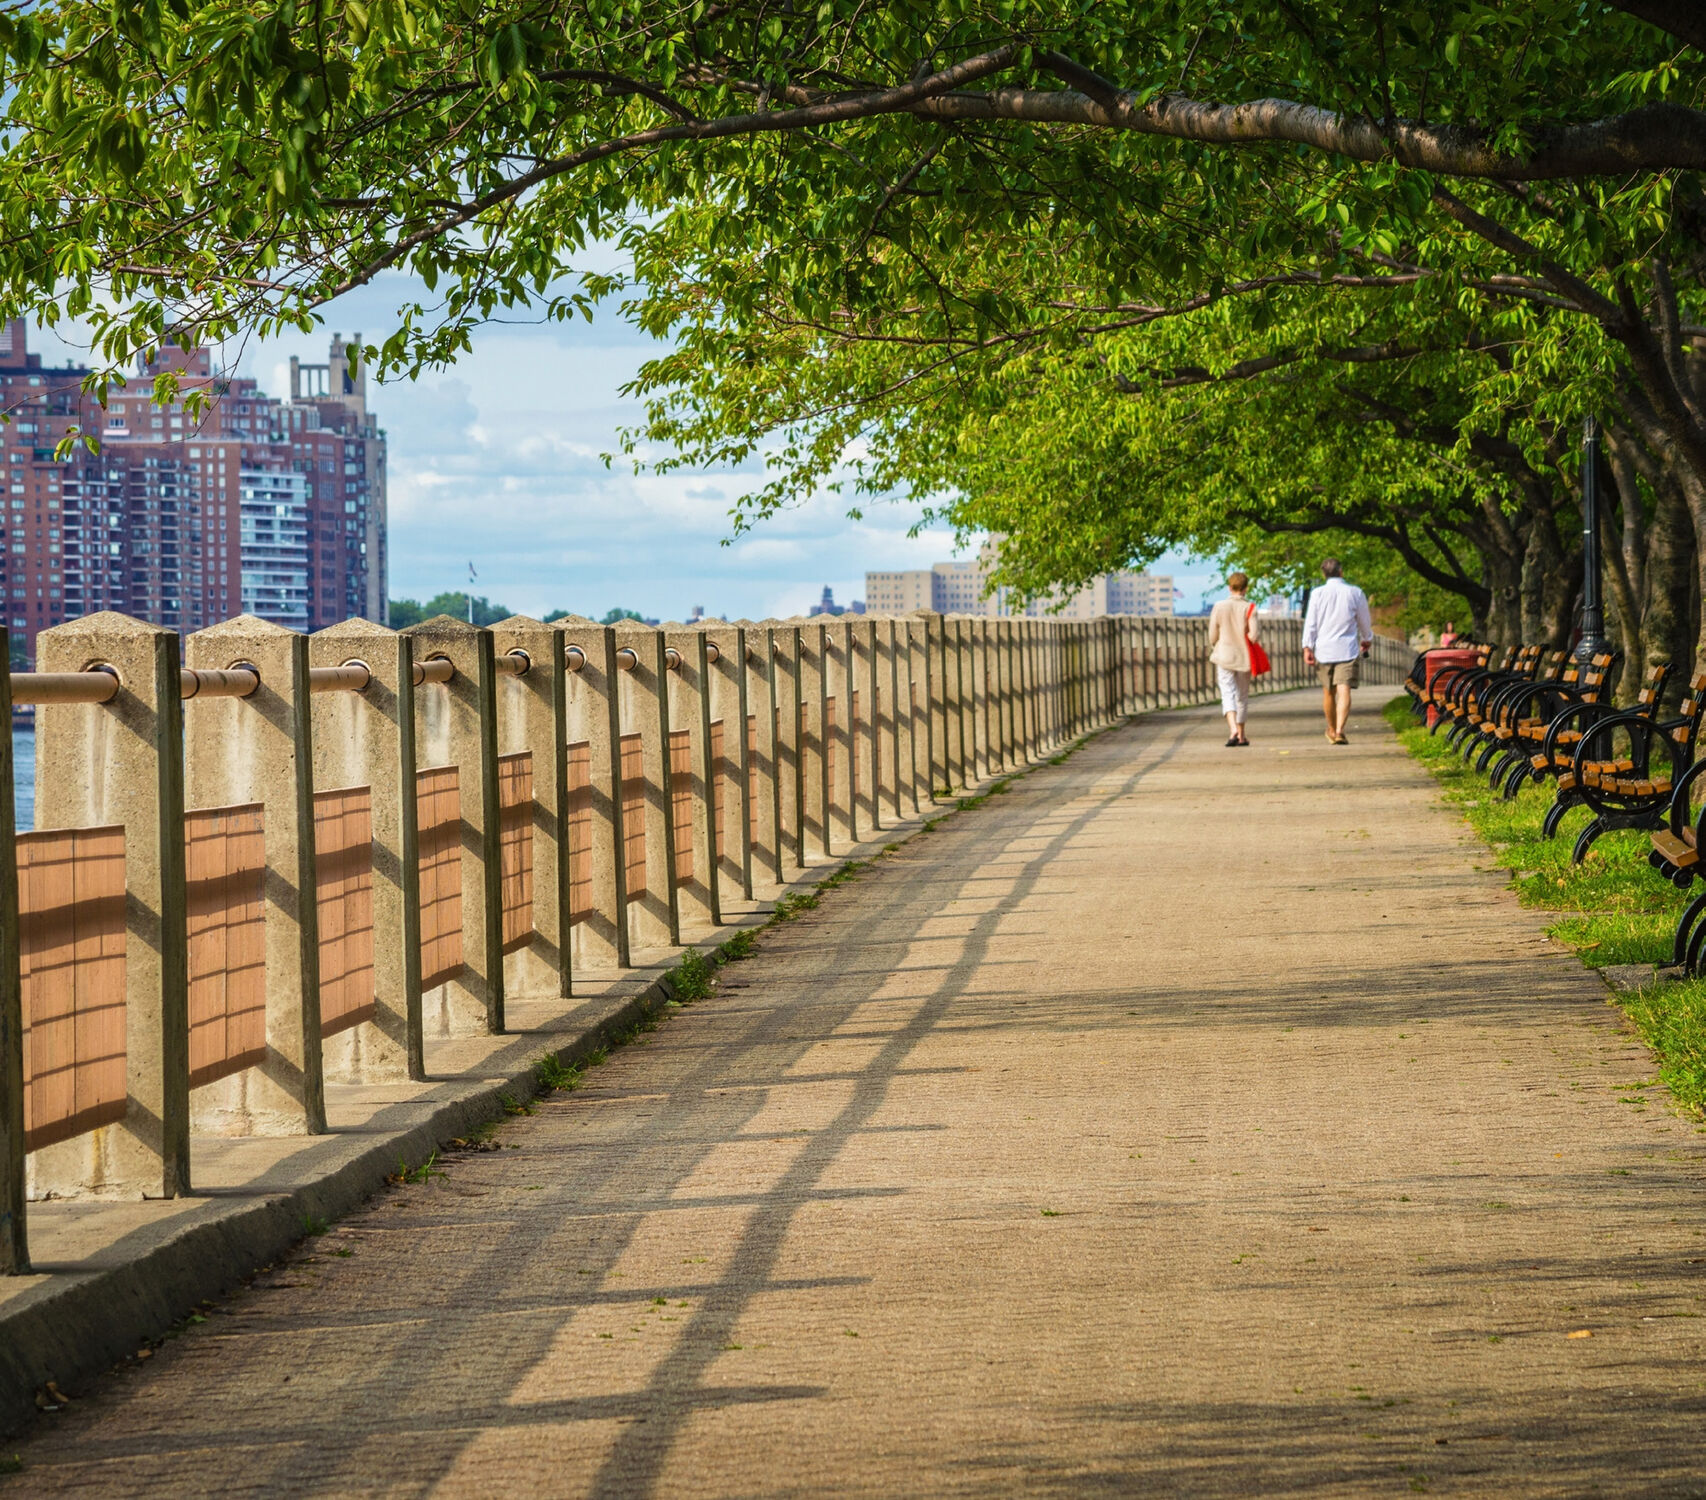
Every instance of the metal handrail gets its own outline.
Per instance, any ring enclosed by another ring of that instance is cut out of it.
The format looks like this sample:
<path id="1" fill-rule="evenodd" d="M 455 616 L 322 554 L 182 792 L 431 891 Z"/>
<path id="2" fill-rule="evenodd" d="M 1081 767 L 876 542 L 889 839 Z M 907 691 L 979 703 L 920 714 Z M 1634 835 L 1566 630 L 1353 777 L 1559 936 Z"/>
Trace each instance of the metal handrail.
<path id="1" fill-rule="evenodd" d="M 120 688 L 120 681 L 116 670 L 102 667 L 80 672 L 10 672 L 11 698 L 14 705 L 106 703 L 116 696 Z"/>
<path id="2" fill-rule="evenodd" d="M 586 662 L 586 654 L 583 648 L 578 645 L 570 644 L 565 647 L 565 667 L 567 671 L 577 673 L 583 670 Z"/>
<path id="3" fill-rule="evenodd" d="M 680 672 L 684 664 L 684 659 L 679 651 L 672 647 L 667 647 L 665 652 L 666 670 L 673 672 Z"/>
<path id="4" fill-rule="evenodd" d="M 335 667 L 310 667 L 309 672 L 309 687 L 312 694 L 342 691 L 362 692 L 371 684 L 371 672 L 367 665 L 359 661 L 351 661 Z"/>
<path id="5" fill-rule="evenodd" d="M 639 664 L 639 658 L 637 652 L 631 647 L 620 647 L 617 652 L 617 663 L 620 670 L 630 672 L 636 669 Z"/>
<path id="6" fill-rule="evenodd" d="M 448 684 L 455 675 L 454 665 L 448 658 L 437 657 L 421 662 L 415 662 L 413 666 L 412 679 L 414 686 L 430 683 Z"/>
<path id="7" fill-rule="evenodd" d="M 224 697 L 245 698 L 257 691 L 261 681 L 259 671 L 252 667 L 237 667 L 228 669 L 182 669 L 180 673 L 180 696 L 186 700 L 199 697 Z"/>
<path id="8" fill-rule="evenodd" d="M 518 677 L 526 675 L 531 667 L 531 658 L 524 649 L 516 648 L 495 655 L 494 668 L 498 674 Z"/>
<path id="9" fill-rule="evenodd" d="M 706 641 L 707 662 L 715 665 L 721 658 L 720 648 L 715 641 Z"/>

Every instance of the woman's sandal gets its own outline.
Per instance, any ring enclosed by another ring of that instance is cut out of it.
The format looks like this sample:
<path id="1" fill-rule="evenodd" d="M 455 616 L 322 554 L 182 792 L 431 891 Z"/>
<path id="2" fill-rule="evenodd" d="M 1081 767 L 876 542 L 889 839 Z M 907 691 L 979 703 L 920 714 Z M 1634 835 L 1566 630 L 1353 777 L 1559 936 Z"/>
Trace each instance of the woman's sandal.
<path id="1" fill-rule="evenodd" d="M 1241 742 L 1235 738 L 1229 738 L 1226 742 L 1226 747 L 1237 747 Z"/>

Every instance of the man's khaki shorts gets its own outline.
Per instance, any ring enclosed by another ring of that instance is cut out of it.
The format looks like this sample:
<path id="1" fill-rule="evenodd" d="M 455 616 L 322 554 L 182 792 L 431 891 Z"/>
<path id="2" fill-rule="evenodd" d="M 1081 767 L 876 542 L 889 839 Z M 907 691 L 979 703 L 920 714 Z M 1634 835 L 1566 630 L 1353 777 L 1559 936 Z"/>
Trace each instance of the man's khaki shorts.
<path id="1" fill-rule="evenodd" d="M 1350 661 L 1333 663 L 1317 662 L 1317 671 L 1320 682 L 1326 687 L 1346 686 L 1354 689 L 1360 686 L 1360 657 Z"/>

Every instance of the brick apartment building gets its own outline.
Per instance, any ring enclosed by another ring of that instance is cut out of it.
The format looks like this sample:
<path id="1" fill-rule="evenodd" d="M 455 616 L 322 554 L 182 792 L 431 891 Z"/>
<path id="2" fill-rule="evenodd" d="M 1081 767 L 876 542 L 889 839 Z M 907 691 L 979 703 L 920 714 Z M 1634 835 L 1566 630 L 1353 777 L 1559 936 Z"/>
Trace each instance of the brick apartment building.
<path id="1" fill-rule="evenodd" d="M 6 475 L 4 613 L 15 646 L 32 657 L 38 630 L 100 609 L 114 609 L 187 632 L 246 611 L 297 629 L 317 629 L 354 615 L 383 619 L 386 581 L 385 437 L 366 408 L 365 373 L 350 368 L 343 339 L 333 336 L 326 365 L 291 364 L 291 398 L 271 398 L 253 380 L 218 375 L 209 350 L 167 348 L 125 388 L 111 391 L 105 411 L 80 389 L 87 371 L 74 366 L 51 368 L 28 350 L 22 321 L 0 327 L 0 400 L 13 422 L 0 430 L 0 463 Z M 74 426 L 100 436 L 100 451 L 56 459 L 55 445 Z M 182 371 L 179 398 L 165 407 L 151 401 L 152 378 L 166 367 Z M 211 389 L 214 403 L 199 420 L 184 408 L 193 389 Z"/>

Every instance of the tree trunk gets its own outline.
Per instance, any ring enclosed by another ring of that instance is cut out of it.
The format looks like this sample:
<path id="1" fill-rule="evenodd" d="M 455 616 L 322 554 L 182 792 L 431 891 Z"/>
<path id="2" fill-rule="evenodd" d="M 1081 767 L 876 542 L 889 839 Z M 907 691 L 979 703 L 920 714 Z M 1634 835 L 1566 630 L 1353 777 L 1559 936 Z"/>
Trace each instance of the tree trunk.
<path id="1" fill-rule="evenodd" d="M 1673 702 L 1693 672 L 1695 626 L 1690 608 L 1695 562 L 1693 531 L 1687 507 L 1673 484 L 1661 485 L 1647 534 L 1645 565 L 1645 598 L 1641 626 L 1644 661 L 1672 664 Z"/>

